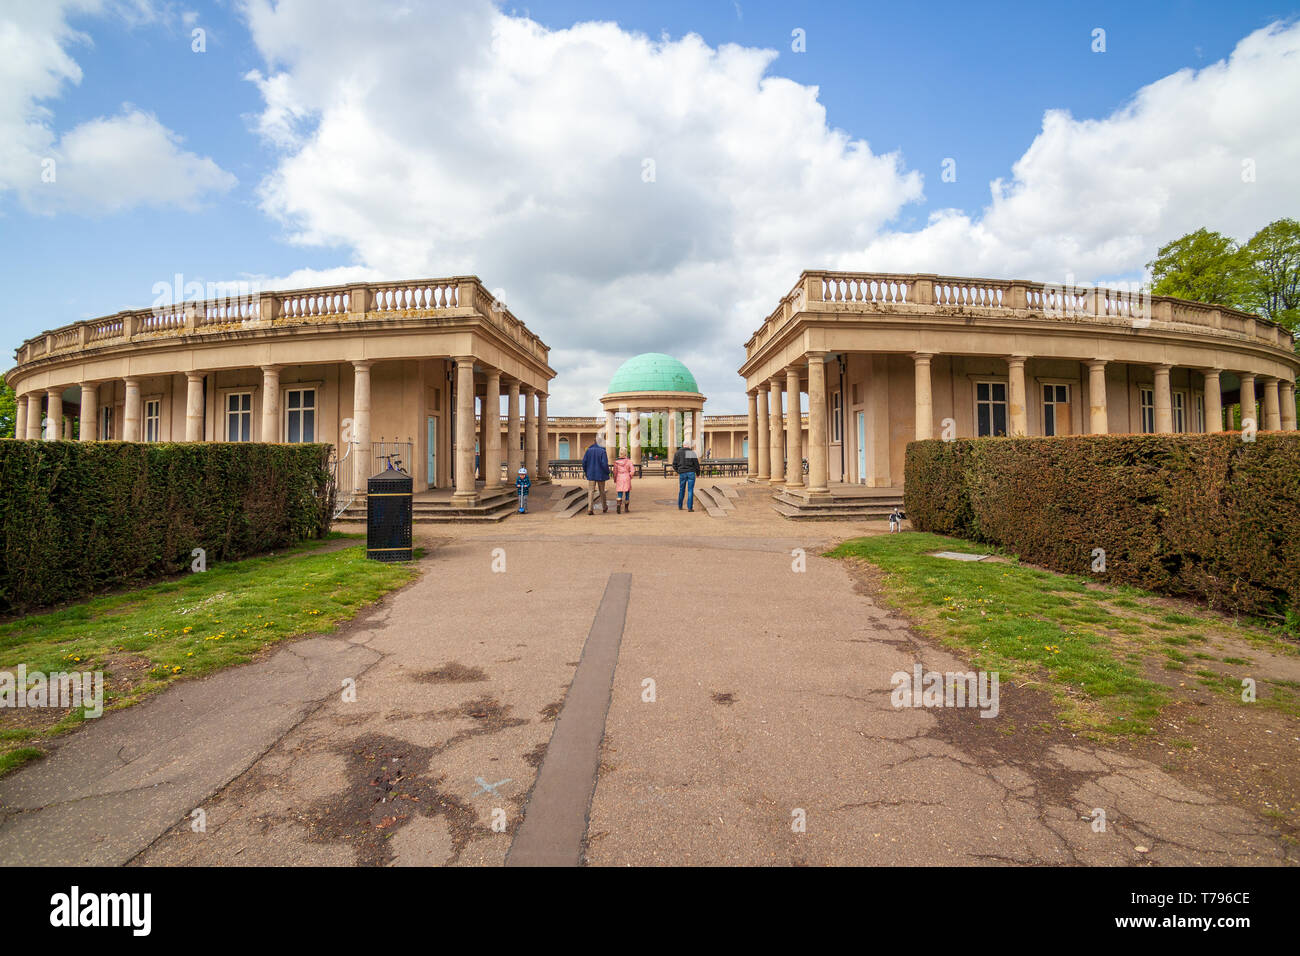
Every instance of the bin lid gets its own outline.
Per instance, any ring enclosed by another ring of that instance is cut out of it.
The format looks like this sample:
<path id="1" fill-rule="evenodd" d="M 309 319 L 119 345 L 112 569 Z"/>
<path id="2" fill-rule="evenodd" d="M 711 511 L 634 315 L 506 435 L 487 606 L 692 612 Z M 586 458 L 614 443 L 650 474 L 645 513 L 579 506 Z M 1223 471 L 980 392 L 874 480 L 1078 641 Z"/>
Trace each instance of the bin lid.
<path id="1" fill-rule="evenodd" d="M 385 469 L 371 476 L 370 480 L 400 480 L 402 479 L 411 480 L 412 476 L 404 470 L 400 469 Z"/>

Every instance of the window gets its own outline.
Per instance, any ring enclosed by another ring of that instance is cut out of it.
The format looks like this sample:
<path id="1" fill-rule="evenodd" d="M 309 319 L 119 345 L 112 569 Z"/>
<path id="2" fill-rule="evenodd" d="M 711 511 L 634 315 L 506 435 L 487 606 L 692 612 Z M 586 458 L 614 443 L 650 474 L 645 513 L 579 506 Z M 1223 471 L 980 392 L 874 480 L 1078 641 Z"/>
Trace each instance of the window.
<path id="1" fill-rule="evenodd" d="M 1204 393 L 1198 392 L 1193 395 L 1193 430 L 1198 433 L 1206 431 L 1205 421 L 1204 398 Z"/>
<path id="2" fill-rule="evenodd" d="M 108 441 L 113 440 L 113 432 L 114 410 L 112 406 L 102 408 L 100 413 L 101 423 L 101 440 Z"/>
<path id="3" fill-rule="evenodd" d="M 227 396 L 226 411 L 226 440 L 230 442 L 251 442 L 251 391 L 241 393 L 232 393 Z"/>
<path id="4" fill-rule="evenodd" d="M 158 442 L 160 438 L 160 400 L 149 400 L 144 403 L 144 441 L 149 442 Z"/>
<path id="5" fill-rule="evenodd" d="M 842 440 L 842 393 L 837 390 L 832 394 L 832 413 L 831 424 L 832 432 L 831 443 L 840 443 Z"/>
<path id="6" fill-rule="evenodd" d="M 1171 395 L 1172 426 L 1175 433 L 1186 432 L 1186 393 L 1182 391 L 1174 391 Z"/>
<path id="7" fill-rule="evenodd" d="M 1043 434 L 1047 436 L 1064 435 L 1071 435 L 1071 411 L 1069 401 L 1069 384 L 1043 384 Z"/>
<path id="8" fill-rule="evenodd" d="M 288 390 L 286 404 L 286 441 L 290 443 L 309 443 L 315 440 L 316 388 Z"/>
<path id="9" fill-rule="evenodd" d="M 977 436 L 1003 436 L 1007 434 L 1007 385 L 1003 382 L 978 382 L 976 388 Z"/>
<path id="10" fill-rule="evenodd" d="M 1155 432 L 1154 405 L 1154 393 L 1152 388 L 1148 387 L 1139 387 L 1141 433 L 1151 434 Z"/>

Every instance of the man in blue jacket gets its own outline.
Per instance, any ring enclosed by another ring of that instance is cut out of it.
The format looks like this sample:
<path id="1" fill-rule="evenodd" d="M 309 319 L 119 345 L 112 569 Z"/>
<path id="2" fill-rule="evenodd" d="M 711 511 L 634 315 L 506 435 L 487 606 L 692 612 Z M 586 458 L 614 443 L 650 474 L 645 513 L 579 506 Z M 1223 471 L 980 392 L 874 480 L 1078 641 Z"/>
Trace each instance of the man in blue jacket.
<path id="1" fill-rule="evenodd" d="M 584 453 L 583 462 L 584 473 L 588 483 L 588 515 L 592 515 L 595 498 L 598 492 L 602 508 L 602 513 L 608 513 L 605 485 L 610 476 L 610 466 L 605 448 L 601 444 L 597 437 Z"/>

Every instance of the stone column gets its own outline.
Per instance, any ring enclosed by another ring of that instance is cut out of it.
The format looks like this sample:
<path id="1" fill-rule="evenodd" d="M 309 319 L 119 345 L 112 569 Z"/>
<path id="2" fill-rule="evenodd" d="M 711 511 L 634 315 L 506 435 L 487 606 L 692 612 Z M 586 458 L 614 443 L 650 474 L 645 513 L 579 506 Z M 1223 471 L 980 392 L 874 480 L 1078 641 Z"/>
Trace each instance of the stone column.
<path id="1" fill-rule="evenodd" d="M 262 395 L 262 417 L 260 438 L 263 443 L 279 443 L 282 439 L 280 417 L 280 366 L 269 365 L 262 367 L 263 376 Z"/>
<path id="2" fill-rule="evenodd" d="M 782 382 L 780 376 L 774 376 L 770 381 L 770 412 L 769 416 L 770 430 L 770 484 L 776 486 L 784 483 L 785 459 L 782 408 Z"/>
<path id="3" fill-rule="evenodd" d="M 1280 384 L 1281 426 L 1283 431 L 1297 431 L 1297 416 L 1295 396 L 1295 383 L 1283 380 Z"/>
<path id="4" fill-rule="evenodd" d="M 747 392 L 748 404 L 747 443 L 747 479 L 752 480 L 758 477 L 758 396 L 756 390 Z"/>
<path id="5" fill-rule="evenodd" d="M 629 445 L 631 449 L 631 456 L 634 464 L 638 464 L 642 461 L 641 438 L 641 422 L 639 410 L 634 409 L 629 412 L 628 427 Z"/>
<path id="6" fill-rule="evenodd" d="M 609 409 L 605 409 L 605 426 L 604 430 L 605 442 L 608 457 L 613 460 L 616 453 L 617 440 L 615 412 Z"/>
<path id="7" fill-rule="evenodd" d="M 1272 431 L 1281 430 L 1280 398 L 1279 393 L 1279 379 L 1272 377 L 1264 377 L 1263 407 L 1264 429 Z"/>
<path id="8" fill-rule="evenodd" d="M 1171 366 L 1167 365 L 1156 365 L 1154 371 L 1154 416 L 1155 432 L 1161 434 L 1173 433 L 1172 403 L 1170 377 Z"/>
<path id="9" fill-rule="evenodd" d="M 770 387 L 769 383 L 763 382 L 757 389 L 756 399 L 758 407 L 758 450 L 757 479 L 761 482 L 770 481 L 771 473 L 771 462 Z"/>
<path id="10" fill-rule="evenodd" d="M 808 359 L 809 445 L 809 464 L 808 491 L 809 497 L 829 495 L 828 480 L 828 468 L 829 442 L 826 401 L 825 352 L 812 352 Z"/>
<path id="11" fill-rule="evenodd" d="M 371 458 L 371 368 L 373 363 L 369 361 L 353 361 L 354 368 L 352 448 L 350 452 L 353 462 L 354 490 L 365 494 L 373 465 Z"/>
<path id="12" fill-rule="evenodd" d="M 47 408 L 46 417 L 49 422 L 44 436 L 46 440 L 57 440 L 63 437 L 62 389 L 52 388 L 46 391 Z"/>
<path id="13" fill-rule="evenodd" d="M 672 408 L 668 408 L 664 412 L 665 429 L 666 437 L 665 443 L 669 462 L 673 460 L 677 449 L 678 411 Z"/>
<path id="14" fill-rule="evenodd" d="M 1220 369 L 1207 369 L 1203 373 L 1205 427 L 1206 433 L 1217 433 L 1223 431 L 1222 399 L 1220 377 Z"/>
<path id="15" fill-rule="evenodd" d="M 535 389 L 531 388 L 524 389 L 525 416 L 525 446 L 524 467 L 528 468 L 531 479 L 537 479 L 534 472 L 537 457 L 538 439 L 537 423 L 535 407 Z"/>
<path id="16" fill-rule="evenodd" d="M 787 446 L 785 487 L 792 490 L 803 489 L 804 485 L 802 469 L 803 451 L 803 435 L 800 406 L 801 386 L 801 371 L 796 365 L 786 369 L 786 404 L 785 431 Z"/>
<path id="17" fill-rule="evenodd" d="M 933 435 L 933 407 L 931 373 L 931 363 L 932 355 L 928 353 L 916 353 L 914 357 L 915 401 L 915 439 L 918 441 L 931 439 Z M 810 458 L 810 478 L 811 474 L 811 456 Z"/>
<path id="18" fill-rule="evenodd" d="M 142 413 L 140 384 L 138 379 L 128 378 L 125 381 L 125 395 L 123 440 L 129 442 L 141 442 Z"/>
<path id="19" fill-rule="evenodd" d="M 80 423 L 80 441 L 85 442 L 95 441 L 97 437 L 98 399 L 98 386 L 94 383 L 81 383 Z"/>
<path id="20" fill-rule="evenodd" d="M 1108 405 L 1106 385 L 1106 370 L 1107 362 L 1102 360 L 1087 361 L 1089 389 L 1089 434 L 1109 434 L 1108 416 Z"/>
<path id="21" fill-rule="evenodd" d="M 43 438 L 42 419 L 42 406 L 43 392 L 30 392 L 27 397 L 28 406 L 26 424 L 26 439 L 31 440 L 39 440 Z"/>
<path id="22" fill-rule="evenodd" d="M 500 369 L 488 368 L 486 372 L 486 389 L 481 413 L 485 422 L 483 451 L 481 453 L 482 471 L 485 481 L 484 492 L 494 491 L 502 487 L 501 472 L 500 395 Z"/>
<path id="23" fill-rule="evenodd" d="M 550 481 L 549 468 L 549 417 L 547 407 L 547 393 L 539 391 L 537 395 L 538 440 L 535 473 L 533 477 L 533 483 Z"/>
<path id="24" fill-rule="evenodd" d="M 187 385 L 185 431 L 185 441 L 194 443 L 203 441 L 204 419 L 204 376 L 202 372 L 186 372 Z"/>
<path id="25" fill-rule="evenodd" d="M 478 499 L 474 478 L 474 449 L 475 433 L 474 410 L 474 360 L 472 356 L 456 356 L 456 435 L 454 504 L 471 505 L 477 503 Z"/>
<path id="26" fill-rule="evenodd" d="M 478 466 L 478 479 L 486 481 L 487 467 L 486 463 L 487 433 L 488 425 L 486 412 L 487 406 L 487 397 L 485 389 L 485 393 L 479 404 L 478 425 L 476 434 Z"/>
<path id="27" fill-rule="evenodd" d="M 1241 417 L 1243 426 L 1248 418 L 1253 420 L 1258 429 L 1260 423 L 1257 417 L 1255 380 L 1255 375 L 1251 373 L 1241 373 L 1240 400 Z"/>
<path id="28" fill-rule="evenodd" d="M 507 413 L 508 424 L 507 431 L 507 452 L 506 456 L 507 466 L 506 484 L 509 488 L 514 481 L 521 462 L 520 439 L 521 435 L 519 414 L 520 390 L 520 382 L 512 379 L 508 384 Z"/>
<path id="29" fill-rule="evenodd" d="M 16 395 L 15 410 L 15 420 L 14 439 L 26 440 L 26 425 L 29 400 L 27 394 Z"/>
<path id="30" fill-rule="evenodd" d="M 1026 394 L 1025 357 L 1013 356 L 1008 359 L 1008 426 L 1010 436 L 1028 436 Z"/>

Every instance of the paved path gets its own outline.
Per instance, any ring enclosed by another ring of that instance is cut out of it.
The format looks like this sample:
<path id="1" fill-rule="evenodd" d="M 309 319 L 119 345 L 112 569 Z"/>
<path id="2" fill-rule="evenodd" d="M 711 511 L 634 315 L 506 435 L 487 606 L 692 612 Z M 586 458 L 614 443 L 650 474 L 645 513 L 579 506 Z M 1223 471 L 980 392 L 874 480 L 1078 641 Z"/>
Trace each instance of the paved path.
<path id="1" fill-rule="evenodd" d="M 281 864 L 499 865 L 547 848 L 578 856 L 572 821 L 589 816 L 581 858 L 591 864 L 1235 863 L 1282 863 L 1286 851 L 1270 824 L 1174 780 L 1157 767 L 1035 726 L 1050 725 L 1048 705 L 1039 693 L 1003 685 L 999 717 L 981 720 L 976 709 L 895 710 L 888 699 L 894 671 L 966 669 L 957 659 L 915 638 L 904 623 L 858 589 L 843 564 L 816 556 L 839 525 L 793 525 L 758 514 L 742 498 L 739 535 L 725 536 L 708 517 L 655 511 L 638 525 L 611 515 L 557 522 L 545 514 L 491 528 L 423 530 L 431 549 L 420 579 L 340 635 L 287 645 L 263 662 L 178 686 L 143 706 L 107 716 L 66 740 L 49 759 L 0 780 L 0 858 L 3 862 Z M 626 585 L 626 616 L 618 640 L 608 593 L 614 580 Z M 526 806 L 554 827 L 520 827 Z M 342 699 L 342 678 L 356 679 L 356 701 Z M 1093 810 L 1106 810 L 1106 832 L 1093 832 Z M 806 549 L 806 572 L 794 571 L 796 548 Z M 191 812 L 202 809 L 205 827 L 197 832 Z"/>

